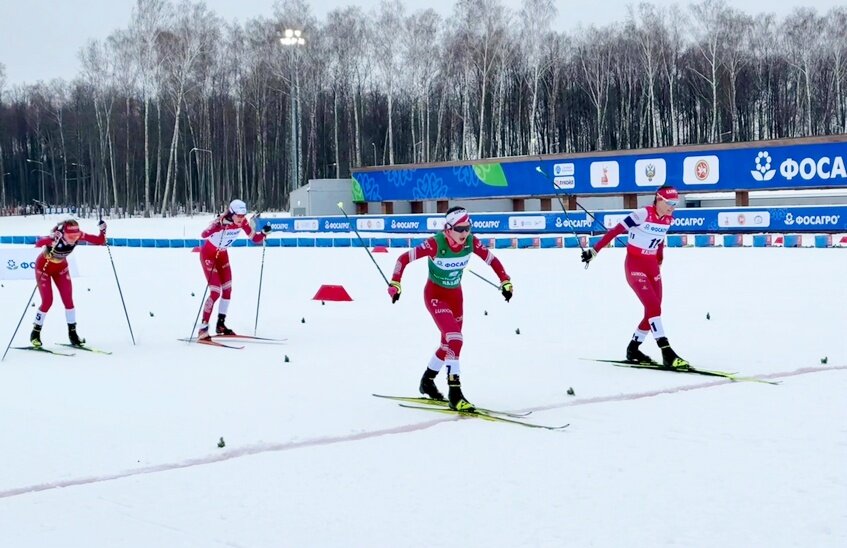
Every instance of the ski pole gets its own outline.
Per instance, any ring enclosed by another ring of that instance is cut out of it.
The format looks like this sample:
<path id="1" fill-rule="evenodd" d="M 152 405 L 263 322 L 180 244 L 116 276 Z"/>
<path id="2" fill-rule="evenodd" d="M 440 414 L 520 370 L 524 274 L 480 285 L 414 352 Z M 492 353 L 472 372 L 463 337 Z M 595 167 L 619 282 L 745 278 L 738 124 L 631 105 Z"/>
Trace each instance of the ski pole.
<path id="1" fill-rule="evenodd" d="M 107 239 L 104 247 L 106 247 L 114 274 L 117 286 L 125 315 L 130 333 L 133 345 L 136 345 L 136 343 L 125 303 L 118 277 L 108 241 Z M 102 223 L 102 218 L 100 220 Z"/>
<path id="2" fill-rule="evenodd" d="M 499 290 L 500 290 L 500 286 L 491 281 L 485 277 L 470 269 L 468 269 L 468 273 L 469 272 L 483 281 L 487 283 L 493 287 Z"/>
<path id="3" fill-rule="evenodd" d="M 563 191 L 559 192 L 560 189 L 556 186 L 554 181 L 550 177 L 540 166 L 537 166 L 535 170 L 544 176 L 553 184 L 554 192 L 557 196 L 557 199 L 564 213 L 566 218 L 571 225 L 572 231 L 576 237 L 575 229 L 574 231 L 567 212 L 561 200 L 561 196 L 570 197 L 568 193 Z M 595 216 L 586 209 L 577 201 L 575 202 L 577 207 L 583 211 L 591 219 L 593 223 L 600 227 L 603 233 L 607 231 L 606 227 L 599 223 Z M 580 241 L 580 248 L 583 250 Z"/>
<path id="4" fill-rule="evenodd" d="M 262 289 L 263 275 L 264 264 L 266 247 L 266 241 L 264 238 L 262 243 L 263 247 L 261 262 L 260 272 L 259 287 L 257 300 L 256 315 L 254 326 L 254 336 L 256 336 L 257 332 L 258 319 L 259 315 L 259 309 Z"/>
<path id="5" fill-rule="evenodd" d="M 387 286 L 390 285 L 388 280 L 375 260 L 373 256 L 356 229 L 343 207 L 343 202 L 338 202 L 337 205 L 344 215 L 347 220 L 351 222 L 350 226 L 356 234 L 362 246 L 366 251 L 375 266 L 381 275 Z"/>
<path id="6" fill-rule="evenodd" d="M 36 283 L 35 287 L 34 287 L 30 297 L 28 300 L 23 312 L 10 340 L 0 361 L 4 360 L 20 326 L 34 296 L 35 292 L 39 285 Z"/>
<path id="7" fill-rule="evenodd" d="M 186 340 L 190 343 L 194 333 L 194 329 L 196 328 L 197 322 L 199 318 L 205 302 L 207 293 L 208 293 L 209 287 L 208 282 L 205 288 L 203 295 L 200 302 L 200 306 L 197 313 L 191 332 Z"/>

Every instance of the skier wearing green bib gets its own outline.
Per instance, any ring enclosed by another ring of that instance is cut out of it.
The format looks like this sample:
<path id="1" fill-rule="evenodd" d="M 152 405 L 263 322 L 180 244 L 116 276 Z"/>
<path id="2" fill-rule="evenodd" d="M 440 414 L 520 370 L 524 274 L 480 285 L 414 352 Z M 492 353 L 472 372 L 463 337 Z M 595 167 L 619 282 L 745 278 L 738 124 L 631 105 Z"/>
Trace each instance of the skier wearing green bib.
<path id="1" fill-rule="evenodd" d="M 507 302 L 512 298 L 513 286 L 501 262 L 474 236 L 470 235 L 471 223 L 467 210 L 460 207 L 453 207 L 446 213 L 444 231 L 430 238 L 398 258 L 388 290 L 393 303 L 399 299 L 401 292 L 401 280 L 404 269 L 412 261 L 427 257 L 429 273 L 424 289 L 424 302 L 441 334 L 440 344 L 423 375 L 419 387 L 421 393 L 435 400 L 445 400 L 435 383 L 435 379 L 442 366 L 447 366 L 449 404 L 452 409 L 460 411 L 472 411 L 476 408 L 463 395 L 460 382 L 460 353 L 462 346 L 463 298 L 461 286 L 462 274 L 470 259 L 471 254 L 475 254 L 489 264 L 500 280 L 500 290 Z"/>

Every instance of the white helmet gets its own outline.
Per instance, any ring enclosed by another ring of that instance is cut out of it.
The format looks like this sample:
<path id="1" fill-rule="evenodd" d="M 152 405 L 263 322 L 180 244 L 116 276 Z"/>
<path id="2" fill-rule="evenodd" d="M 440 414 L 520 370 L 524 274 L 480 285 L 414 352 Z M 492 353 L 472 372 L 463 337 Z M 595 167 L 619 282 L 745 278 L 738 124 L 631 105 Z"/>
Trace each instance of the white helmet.
<path id="1" fill-rule="evenodd" d="M 230 201 L 229 208 L 229 213 L 237 215 L 247 215 L 247 207 L 244 201 L 237 199 Z"/>

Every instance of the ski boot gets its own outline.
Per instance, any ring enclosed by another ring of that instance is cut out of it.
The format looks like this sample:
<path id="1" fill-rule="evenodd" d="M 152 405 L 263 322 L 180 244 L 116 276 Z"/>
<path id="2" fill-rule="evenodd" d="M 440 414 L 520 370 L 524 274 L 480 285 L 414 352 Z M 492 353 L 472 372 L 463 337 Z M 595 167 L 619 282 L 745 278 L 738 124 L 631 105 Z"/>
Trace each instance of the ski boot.
<path id="1" fill-rule="evenodd" d="M 76 323 L 68 323 L 68 332 L 69 338 L 71 345 L 77 347 L 81 347 L 85 343 L 85 339 L 81 339 L 78 334 L 76 330 Z"/>
<path id="2" fill-rule="evenodd" d="M 207 341 L 211 341 L 211 337 L 208 329 L 208 325 L 202 325 L 198 331 L 197 338 L 197 342 Z"/>
<path id="3" fill-rule="evenodd" d="M 633 339 L 629 344 L 626 351 L 626 361 L 633 364 L 652 365 L 658 365 L 658 363 L 649 356 L 643 353 L 639 348 L 641 343 Z"/>
<path id="4" fill-rule="evenodd" d="M 225 321 L 226 315 L 224 314 L 219 314 L 217 319 L 216 330 L 217 335 L 226 335 L 231 336 L 236 335 L 235 332 L 230 329 L 225 325 Z"/>
<path id="5" fill-rule="evenodd" d="M 467 412 L 471 412 L 475 411 L 475 406 L 466 399 L 462 393 L 459 375 L 448 375 L 448 386 L 449 390 L 448 395 L 450 408 L 456 411 Z"/>
<path id="6" fill-rule="evenodd" d="M 438 373 L 437 371 L 427 368 L 421 379 L 419 387 L 419 392 L 424 395 L 427 396 L 433 400 L 440 401 L 444 401 L 445 399 L 442 393 L 438 389 L 435 383 L 435 379 Z"/>
<path id="7" fill-rule="evenodd" d="M 41 325 L 34 324 L 33 329 L 30 336 L 30 344 L 34 347 L 38 348 L 42 347 L 42 342 L 40 338 L 41 331 L 42 327 Z"/>
<path id="8" fill-rule="evenodd" d="M 670 346 L 666 337 L 661 337 L 656 341 L 662 352 L 663 366 L 667 368 L 679 370 L 687 370 L 690 366 L 689 362 L 678 356 L 674 350 Z"/>

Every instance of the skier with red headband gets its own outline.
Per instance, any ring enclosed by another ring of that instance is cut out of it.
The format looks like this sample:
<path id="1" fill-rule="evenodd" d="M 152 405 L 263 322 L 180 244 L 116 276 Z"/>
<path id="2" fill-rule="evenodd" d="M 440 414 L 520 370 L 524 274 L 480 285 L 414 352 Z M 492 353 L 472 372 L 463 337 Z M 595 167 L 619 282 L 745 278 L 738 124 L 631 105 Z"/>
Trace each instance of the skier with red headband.
<path id="1" fill-rule="evenodd" d="M 401 296 L 401 280 L 404 269 L 411 262 L 424 257 L 428 258 L 429 276 L 424 288 L 424 302 L 441 334 L 440 345 L 431 359 L 420 381 L 419 392 L 433 399 L 443 402 L 444 398 L 434 382 L 442 366 L 447 365 L 448 397 L 450 408 L 457 411 L 472 412 L 476 408 L 463 395 L 460 380 L 460 354 L 463 343 L 462 329 L 463 321 L 463 297 L 461 285 L 462 274 L 473 253 L 489 264 L 500 280 L 500 291 L 507 302 L 512 298 L 513 286 L 501 262 L 471 233 L 471 221 L 467 211 L 460 207 L 453 207 L 446 212 L 444 231 L 431 237 L 398 258 L 388 290 L 394 304 Z"/>
<path id="2" fill-rule="evenodd" d="M 685 370 L 691 365 L 679 356 L 671 347 L 665 334 L 661 318 L 662 284 L 660 269 L 663 259 L 664 242 L 672 223 L 674 210 L 678 204 L 679 196 L 677 190 L 671 186 L 662 186 L 657 191 L 652 205 L 635 210 L 620 223 L 610 230 L 592 247 L 582 252 L 582 261 L 589 264 L 597 254 L 617 236 L 627 233 L 628 237 L 625 271 L 628 283 L 644 306 L 644 315 L 627 347 L 626 358 L 628 362 L 640 364 L 657 364 L 638 348 L 651 332 L 662 353 L 662 362 L 664 367 Z"/>
<path id="3" fill-rule="evenodd" d="M 47 313 L 52 306 L 53 294 L 51 282 L 55 284 L 64 305 L 70 343 L 74 346 L 80 347 L 85 343 L 85 339 L 80 338 L 76 330 L 76 314 L 74 305 L 72 284 L 67 257 L 81 241 L 96 245 L 106 244 L 106 223 L 102 220 L 98 223 L 99 235 L 93 235 L 82 232 L 76 220 L 69 219 L 56 225 L 49 236 L 39 238 L 34 246 L 45 248 L 35 261 L 35 276 L 41 298 L 41 304 L 36 314 L 30 340 L 32 346 L 38 348 L 42 346 L 40 335 Z"/>
<path id="4" fill-rule="evenodd" d="M 234 336 L 235 332 L 224 324 L 231 296 L 232 284 L 232 276 L 227 249 L 238 237 L 243 230 L 254 243 L 261 243 L 272 230 L 270 224 L 266 224 L 261 231 L 256 231 L 247 219 L 247 206 L 242 200 L 236 199 L 231 201 L 227 211 L 212 222 L 201 234 L 205 241 L 200 251 L 200 260 L 209 288 L 209 295 L 204 304 L 201 324 L 197 337 L 198 341 L 207 341 L 211 339 L 208 324 L 216 301 L 220 298 L 216 330 L 216 334 Z"/>

